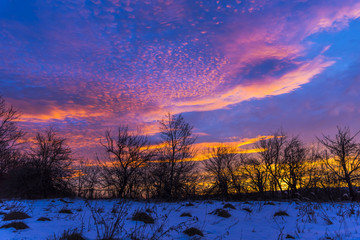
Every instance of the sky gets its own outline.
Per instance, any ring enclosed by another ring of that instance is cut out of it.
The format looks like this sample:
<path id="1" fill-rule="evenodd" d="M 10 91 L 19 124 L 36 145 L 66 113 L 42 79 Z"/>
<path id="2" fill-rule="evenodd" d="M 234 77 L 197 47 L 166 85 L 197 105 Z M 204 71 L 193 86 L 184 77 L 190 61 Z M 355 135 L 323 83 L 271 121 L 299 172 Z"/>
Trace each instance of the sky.
<path id="1" fill-rule="evenodd" d="M 360 58 L 360 1 L 354 0 L 291 0 L 210 1 L 180 0 L 143 0 L 139 1 L 105 0 L 1 0 L 0 5 L 0 95 L 21 112 L 20 126 L 31 134 L 52 125 L 69 140 L 75 152 L 81 155 L 89 154 L 99 142 L 105 131 L 126 124 L 132 129 L 141 128 L 143 133 L 154 136 L 159 132 L 157 120 L 163 118 L 166 113 L 181 114 L 193 126 L 199 142 L 225 142 L 242 141 L 268 135 L 280 127 L 290 135 L 300 135 L 306 143 L 314 141 L 318 135 L 335 133 L 336 126 L 349 126 L 353 131 L 360 130 Z"/>

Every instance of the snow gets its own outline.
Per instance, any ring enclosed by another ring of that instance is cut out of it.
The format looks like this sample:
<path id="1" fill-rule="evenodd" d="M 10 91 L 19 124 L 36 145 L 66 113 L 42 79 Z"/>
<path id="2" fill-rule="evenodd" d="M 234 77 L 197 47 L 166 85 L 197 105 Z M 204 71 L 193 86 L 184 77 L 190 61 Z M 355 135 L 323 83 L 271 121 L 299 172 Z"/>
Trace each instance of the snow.
<path id="1" fill-rule="evenodd" d="M 0 203 L 0 212 L 5 213 L 12 211 L 22 211 L 28 214 L 31 218 L 15 221 L 22 221 L 30 227 L 24 230 L 6 229 L 0 229 L 0 239 L 50 239 L 59 238 L 64 231 L 70 229 L 76 229 L 81 232 L 86 239 L 97 239 L 98 231 L 101 237 L 104 232 L 104 228 L 111 225 L 118 217 L 123 216 L 120 226 L 124 226 L 115 237 L 122 239 L 130 239 L 131 232 L 140 239 L 150 239 L 153 235 L 154 239 L 198 239 L 199 236 L 190 237 L 182 233 L 186 228 L 195 227 L 201 230 L 205 236 L 200 239 L 288 239 L 292 236 L 296 239 L 360 239 L 359 225 L 360 209 L 360 204 L 347 202 L 343 203 L 286 202 L 236 202 L 206 201 L 191 201 L 195 206 L 186 206 L 188 202 L 153 202 L 129 201 L 119 204 L 119 200 L 91 200 L 87 201 L 80 199 L 49 199 L 45 200 L 11 200 Z M 155 220 L 155 224 L 145 224 L 141 222 L 131 220 L 133 213 L 138 210 L 146 211 L 152 210 L 150 214 Z M 230 203 L 237 209 L 225 208 L 231 215 L 228 219 L 210 213 L 215 210 L 223 207 L 225 203 Z M 277 211 L 285 211 L 289 216 L 273 216 Z M 59 213 L 60 209 L 70 209 L 74 214 Z M 4 216 L 0 216 L 0 227 L 12 221 L 2 221 Z M 184 212 L 191 213 L 192 217 L 179 217 Z M 41 217 L 47 217 L 52 221 L 36 221 Z M 98 216 L 98 225 L 94 224 L 94 215 Z M 111 212 L 115 208 L 118 213 L 123 208 L 124 214 Z M 252 212 L 244 210 L 246 208 Z M 104 220 L 102 224 L 100 220 Z"/>

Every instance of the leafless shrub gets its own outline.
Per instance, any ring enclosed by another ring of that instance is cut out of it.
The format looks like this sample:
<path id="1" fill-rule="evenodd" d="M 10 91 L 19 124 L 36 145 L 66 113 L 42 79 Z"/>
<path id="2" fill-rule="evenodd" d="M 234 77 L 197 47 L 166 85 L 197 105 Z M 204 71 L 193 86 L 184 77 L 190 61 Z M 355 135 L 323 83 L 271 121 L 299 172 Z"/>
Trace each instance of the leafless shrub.
<path id="1" fill-rule="evenodd" d="M 112 207 L 118 210 L 110 215 L 105 213 L 97 211 L 98 207 L 95 205 L 91 205 L 89 201 L 85 201 L 86 205 L 90 211 L 96 228 L 97 234 L 97 239 L 114 239 L 117 234 L 121 233 L 124 229 L 124 223 L 127 213 L 128 204 L 124 201 L 118 203 Z"/>
<path id="2" fill-rule="evenodd" d="M 310 202 L 306 202 L 308 203 L 301 204 L 298 208 L 299 208 L 299 214 L 298 214 L 300 219 L 304 222 L 312 222 L 316 223 L 317 222 L 315 210 L 314 204 Z"/>

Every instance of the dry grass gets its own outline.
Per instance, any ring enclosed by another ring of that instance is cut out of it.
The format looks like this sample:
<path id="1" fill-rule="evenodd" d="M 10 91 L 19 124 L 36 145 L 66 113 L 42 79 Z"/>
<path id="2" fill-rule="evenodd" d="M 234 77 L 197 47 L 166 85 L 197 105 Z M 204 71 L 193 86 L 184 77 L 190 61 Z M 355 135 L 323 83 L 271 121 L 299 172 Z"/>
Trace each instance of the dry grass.
<path id="1" fill-rule="evenodd" d="M 45 217 L 41 217 L 36 220 L 38 221 L 51 221 L 49 218 Z"/>

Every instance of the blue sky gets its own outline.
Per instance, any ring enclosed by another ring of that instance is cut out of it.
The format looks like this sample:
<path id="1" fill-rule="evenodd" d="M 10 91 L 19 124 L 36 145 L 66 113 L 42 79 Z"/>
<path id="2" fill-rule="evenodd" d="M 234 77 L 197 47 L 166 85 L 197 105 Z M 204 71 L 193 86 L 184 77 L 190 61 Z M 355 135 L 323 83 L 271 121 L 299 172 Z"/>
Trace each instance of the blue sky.
<path id="1" fill-rule="evenodd" d="M 153 135 L 158 132 L 156 120 L 161 119 L 166 112 L 181 113 L 194 125 L 199 141 L 219 141 L 223 142 L 269 134 L 276 129 L 282 128 L 290 134 L 299 134 L 308 142 L 314 141 L 316 136 L 333 133 L 338 125 L 351 127 L 354 131 L 359 129 L 360 75 L 359 61 L 360 43 L 360 2 L 348 0 L 340 1 L 194 1 L 190 0 L 134 1 L 112 0 L 40 1 L 3 0 L 0 4 L 0 94 L 22 112 L 21 126 L 31 133 L 50 125 L 55 125 L 80 153 L 98 142 L 105 130 L 115 128 L 121 124 L 128 124 L 133 130 L 140 126 L 146 134 Z"/>

